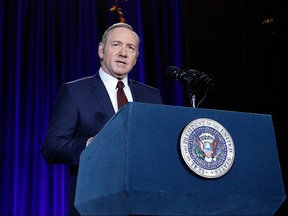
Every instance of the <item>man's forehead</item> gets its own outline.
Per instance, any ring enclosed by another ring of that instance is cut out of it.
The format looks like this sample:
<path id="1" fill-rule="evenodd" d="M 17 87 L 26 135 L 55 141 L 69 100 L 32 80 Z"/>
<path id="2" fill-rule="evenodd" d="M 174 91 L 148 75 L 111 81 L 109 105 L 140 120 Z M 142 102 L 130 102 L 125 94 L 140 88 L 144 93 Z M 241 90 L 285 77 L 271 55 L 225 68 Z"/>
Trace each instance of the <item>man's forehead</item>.
<path id="1" fill-rule="evenodd" d="M 132 31 L 128 29 L 123 27 L 119 27 L 119 28 L 112 29 L 109 33 L 107 38 L 110 42 L 111 41 L 128 42 L 132 44 L 137 45 L 137 38 L 135 32 Z M 122 32 L 126 34 L 124 34 L 120 33 Z"/>

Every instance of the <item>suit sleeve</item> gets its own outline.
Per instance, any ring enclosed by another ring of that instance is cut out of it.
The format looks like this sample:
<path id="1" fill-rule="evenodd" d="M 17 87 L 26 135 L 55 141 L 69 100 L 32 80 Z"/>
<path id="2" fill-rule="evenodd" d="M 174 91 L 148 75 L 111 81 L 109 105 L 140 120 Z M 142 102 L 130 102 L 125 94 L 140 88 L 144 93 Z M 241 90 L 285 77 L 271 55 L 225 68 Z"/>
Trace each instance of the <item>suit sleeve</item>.
<path id="1" fill-rule="evenodd" d="M 44 140 L 44 144 L 42 150 L 42 154 L 44 158 L 47 163 L 60 164 L 66 164 L 77 165 L 79 162 L 79 158 L 81 153 L 86 146 L 86 142 L 89 137 L 76 137 L 75 134 L 77 127 L 78 118 L 77 109 L 77 105 L 72 91 L 67 84 L 63 84 L 59 90 L 54 108 L 51 117 L 48 130 Z"/>

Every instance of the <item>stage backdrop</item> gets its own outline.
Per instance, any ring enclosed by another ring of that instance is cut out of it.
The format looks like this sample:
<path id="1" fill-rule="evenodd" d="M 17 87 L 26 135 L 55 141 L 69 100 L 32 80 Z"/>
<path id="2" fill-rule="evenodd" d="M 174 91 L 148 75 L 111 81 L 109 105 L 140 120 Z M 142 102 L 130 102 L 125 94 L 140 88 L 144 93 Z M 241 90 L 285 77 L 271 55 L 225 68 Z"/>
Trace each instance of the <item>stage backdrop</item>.
<path id="1" fill-rule="evenodd" d="M 215 83 L 199 107 L 207 108 L 272 114 L 282 167 L 287 156 L 287 114 L 282 105 L 287 104 L 286 83 L 282 76 L 283 71 L 287 71 L 286 60 L 280 53 L 287 50 L 287 35 L 284 30 L 287 6 L 277 1 L 250 1 L 204 0 L 198 1 L 182 0 L 12 0 L 0 0 L 0 108 L 1 172 L 0 215 L 67 215 L 67 192 L 69 180 L 68 171 L 65 165 L 47 165 L 41 155 L 41 149 L 58 88 L 64 82 L 95 74 L 99 70 L 98 45 L 105 29 L 119 20 L 118 13 L 110 10 L 114 5 L 120 7 L 126 22 L 132 25 L 141 38 L 140 57 L 129 77 L 161 89 L 160 90 L 166 105 L 191 106 L 186 96 L 186 92 L 181 83 L 170 79 L 166 76 L 166 68 L 171 65 L 186 69 L 194 68 L 208 73 Z M 196 96 L 198 103 L 204 94 L 200 88 Z M 287 170 L 283 170 L 283 176 L 287 182 Z M 284 205 L 279 211 L 283 213 L 287 207 Z"/>

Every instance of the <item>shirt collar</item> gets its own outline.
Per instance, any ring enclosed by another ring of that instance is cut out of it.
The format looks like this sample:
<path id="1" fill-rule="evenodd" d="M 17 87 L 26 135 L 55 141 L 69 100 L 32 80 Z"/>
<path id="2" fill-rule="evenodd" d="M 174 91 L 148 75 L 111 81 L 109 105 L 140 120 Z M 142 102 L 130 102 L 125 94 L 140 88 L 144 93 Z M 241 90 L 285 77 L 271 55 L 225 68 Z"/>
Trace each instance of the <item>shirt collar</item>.
<path id="1" fill-rule="evenodd" d="M 115 90 L 116 88 L 116 86 L 119 80 L 103 71 L 100 67 L 99 74 L 106 87 L 111 88 Z M 125 87 L 128 86 L 128 79 L 126 76 L 123 80 L 122 78 L 123 84 L 124 82 Z"/>

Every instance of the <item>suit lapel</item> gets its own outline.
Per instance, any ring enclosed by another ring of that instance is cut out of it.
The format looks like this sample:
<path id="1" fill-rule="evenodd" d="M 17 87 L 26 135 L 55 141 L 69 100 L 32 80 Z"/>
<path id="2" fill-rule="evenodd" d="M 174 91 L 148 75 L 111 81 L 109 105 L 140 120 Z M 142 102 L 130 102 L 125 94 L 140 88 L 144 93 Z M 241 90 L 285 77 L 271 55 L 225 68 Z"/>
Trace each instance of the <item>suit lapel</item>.
<path id="1" fill-rule="evenodd" d="M 108 93 L 106 89 L 104 84 L 99 75 L 99 73 L 98 73 L 93 77 L 92 82 L 92 87 L 93 91 L 99 102 L 102 107 L 103 110 L 110 119 L 115 113 L 114 109 L 112 104 Z"/>
<path id="2" fill-rule="evenodd" d="M 130 80 L 128 80 L 129 84 L 129 85 L 133 99 L 134 102 L 141 102 L 141 94 L 138 94 L 138 89 L 136 85 Z"/>

